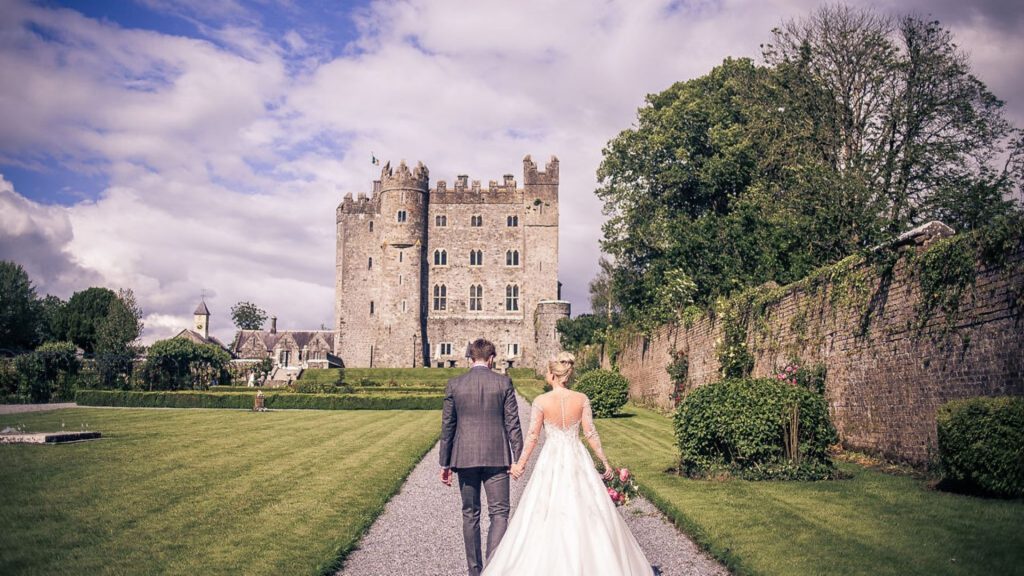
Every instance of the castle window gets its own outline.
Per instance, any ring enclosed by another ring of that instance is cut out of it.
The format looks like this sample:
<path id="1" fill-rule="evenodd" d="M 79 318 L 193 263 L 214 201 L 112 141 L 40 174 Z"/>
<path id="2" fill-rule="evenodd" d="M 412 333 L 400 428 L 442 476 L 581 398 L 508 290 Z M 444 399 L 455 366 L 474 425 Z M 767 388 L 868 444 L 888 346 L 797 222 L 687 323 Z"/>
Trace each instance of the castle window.
<path id="1" fill-rule="evenodd" d="M 440 343 L 438 347 L 438 356 L 450 356 L 452 353 L 452 343 Z"/>
<path id="2" fill-rule="evenodd" d="M 375 310 L 375 308 L 374 301 L 371 301 L 370 304 L 370 315 L 373 315 Z"/>
<path id="3" fill-rule="evenodd" d="M 369 221 L 369 231 L 372 232 L 373 232 L 374 227 L 373 226 L 373 221 Z"/>
<path id="4" fill-rule="evenodd" d="M 440 284 L 442 285 L 434 285 L 433 290 L 433 310 L 438 311 L 443 311 L 447 309 L 447 290 L 446 285 Z"/>
<path id="5" fill-rule="evenodd" d="M 373 260 L 371 256 L 369 259 L 368 257 L 368 269 L 372 269 L 373 265 Z"/>
<path id="6" fill-rule="evenodd" d="M 407 211 L 403 210 L 399 210 L 397 213 L 397 220 L 399 223 L 403 223 L 407 221 Z"/>
<path id="7" fill-rule="evenodd" d="M 400 250 L 399 251 L 399 262 L 403 262 L 404 258 L 404 251 Z"/>
<path id="8" fill-rule="evenodd" d="M 434 266 L 447 266 L 447 254 L 446 250 L 435 250 L 434 255 Z"/>
<path id="9" fill-rule="evenodd" d="M 482 227 L 482 215 L 472 215 L 471 218 L 471 227 Z"/>
<path id="10" fill-rule="evenodd" d="M 506 266 L 519 266 L 519 250 L 510 250 L 506 252 Z"/>
<path id="11" fill-rule="evenodd" d="M 518 285 L 507 285 L 506 290 L 506 311 L 519 311 L 519 289 Z"/>
<path id="12" fill-rule="evenodd" d="M 447 227 L 447 215 L 435 215 L 435 227 Z"/>
<path id="13" fill-rule="evenodd" d="M 507 218 L 507 226 L 510 227 L 518 227 L 519 221 L 518 216 L 516 215 L 509 215 Z"/>
<path id="14" fill-rule="evenodd" d="M 470 292 L 469 305 L 470 311 L 483 311 L 482 300 L 483 290 L 482 285 L 470 285 Z"/>
<path id="15" fill-rule="evenodd" d="M 470 266 L 483 266 L 483 255 L 482 250 L 470 250 Z"/>
<path id="16" fill-rule="evenodd" d="M 507 357 L 511 358 L 519 356 L 519 343 L 509 343 L 507 346 Z"/>
<path id="17" fill-rule="evenodd" d="M 403 313 L 406 312 L 407 305 L 407 301 L 403 299 L 401 303 L 401 309 Z"/>

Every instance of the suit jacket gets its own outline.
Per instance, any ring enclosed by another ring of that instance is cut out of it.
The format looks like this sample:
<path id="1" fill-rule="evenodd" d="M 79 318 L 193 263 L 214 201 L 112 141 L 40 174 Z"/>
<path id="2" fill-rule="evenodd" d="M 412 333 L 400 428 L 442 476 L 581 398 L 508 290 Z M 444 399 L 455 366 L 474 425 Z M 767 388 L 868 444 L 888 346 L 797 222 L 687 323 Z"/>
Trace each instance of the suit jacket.
<path id="1" fill-rule="evenodd" d="M 523 442 L 514 387 L 510 378 L 495 372 L 484 366 L 475 366 L 466 373 L 451 379 L 447 384 L 443 407 L 439 460 L 442 467 L 461 468 L 486 467 L 509 467 L 521 454 Z"/>

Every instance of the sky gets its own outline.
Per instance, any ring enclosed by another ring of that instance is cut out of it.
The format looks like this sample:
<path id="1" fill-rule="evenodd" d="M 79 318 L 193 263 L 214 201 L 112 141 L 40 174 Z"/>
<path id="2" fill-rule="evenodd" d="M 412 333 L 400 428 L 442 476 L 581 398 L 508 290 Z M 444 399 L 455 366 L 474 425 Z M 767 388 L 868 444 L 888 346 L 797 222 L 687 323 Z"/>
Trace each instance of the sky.
<path id="1" fill-rule="evenodd" d="M 486 182 L 511 172 L 522 183 L 522 160 L 528 153 L 540 164 L 554 154 L 560 159 L 560 281 L 575 314 L 589 310 L 587 285 L 596 273 L 603 217 L 594 190 L 603 146 L 632 124 L 646 95 L 706 73 L 728 56 L 759 58 L 759 46 L 782 21 L 807 14 L 821 4 L 811 0 L 480 0 L 329 1 L 325 0 L 98 0 L 77 2 L 0 0 L 0 260 L 15 260 L 27 270 L 39 293 L 65 297 L 90 286 L 133 289 L 145 316 L 144 343 L 170 336 L 191 325 L 191 312 L 205 294 L 213 334 L 228 342 L 234 333 L 228 309 L 238 301 L 252 301 L 277 317 L 281 329 L 310 329 L 333 326 L 334 210 L 346 192 L 368 192 L 380 169 L 370 159 L 425 163 L 433 181 L 464 175 Z M 889 14 L 913 13 L 938 19 L 968 54 L 975 72 L 1006 105 L 1009 119 L 1024 127 L 1024 12 L 1016 1 L 884 0 L 854 3 Z"/>

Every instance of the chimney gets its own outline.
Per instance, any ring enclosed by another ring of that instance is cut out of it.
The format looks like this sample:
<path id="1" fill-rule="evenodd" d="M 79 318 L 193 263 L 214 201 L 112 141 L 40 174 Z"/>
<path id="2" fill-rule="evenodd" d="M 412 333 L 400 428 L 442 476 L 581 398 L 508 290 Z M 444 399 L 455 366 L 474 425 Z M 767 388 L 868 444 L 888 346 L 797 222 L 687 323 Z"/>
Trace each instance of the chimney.
<path id="1" fill-rule="evenodd" d="M 276 334 L 277 332 L 277 317 L 272 315 L 271 320 L 271 324 L 270 333 L 272 334 Z"/>

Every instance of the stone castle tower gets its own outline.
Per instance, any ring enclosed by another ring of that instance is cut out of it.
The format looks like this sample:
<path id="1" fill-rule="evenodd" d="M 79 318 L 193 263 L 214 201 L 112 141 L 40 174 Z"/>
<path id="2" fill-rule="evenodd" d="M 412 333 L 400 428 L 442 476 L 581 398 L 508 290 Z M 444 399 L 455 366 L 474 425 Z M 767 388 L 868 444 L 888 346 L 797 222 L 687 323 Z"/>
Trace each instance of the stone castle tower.
<path id="1" fill-rule="evenodd" d="M 569 316 L 569 303 L 559 300 L 558 265 L 558 202 L 559 162 L 553 156 L 541 172 L 529 156 L 525 157 L 522 189 L 510 173 L 482 188 L 479 181 L 469 182 L 467 176 L 459 175 L 451 187 L 443 180 L 430 189 L 429 172 L 421 162 L 411 170 L 402 161 L 396 169 L 386 163 L 370 197 L 347 194 L 337 210 L 335 353 L 349 367 L 392 367 L 449 366 L 464 358 L 468 342 L 483 336 L 495 342 L 500 365 L 538 367 L 560 348 L 554 326 L 558 319 Z"/>

